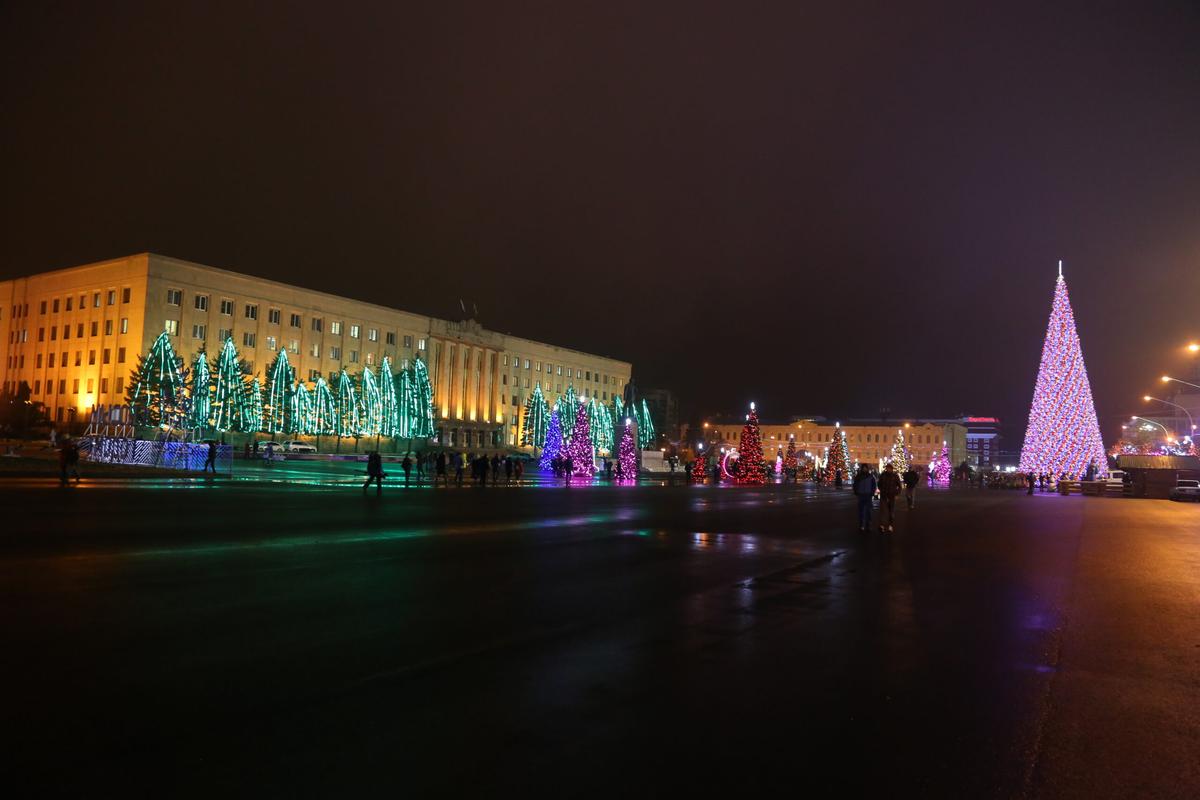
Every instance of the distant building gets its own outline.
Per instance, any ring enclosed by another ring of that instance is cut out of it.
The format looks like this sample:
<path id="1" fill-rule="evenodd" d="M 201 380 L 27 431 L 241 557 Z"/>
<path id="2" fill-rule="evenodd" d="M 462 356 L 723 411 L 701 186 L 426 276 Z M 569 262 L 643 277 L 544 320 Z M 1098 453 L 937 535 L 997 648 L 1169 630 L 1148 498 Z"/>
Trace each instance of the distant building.
<path id="1" fill-rule="evenodd" d="M 657 432 L 661 434 L 660 441 L 664 436 L 666 441 L 674 443 L 679 441 L 681 433 L 679 420 L 678 401 L 674 393 L 668 389 L 654 388 L 639 390 L 649 407 L 652 420 Z"/>
<path id="2" fill-rule="evenodd" d="M 851 460 L 874 466 L 889 456 L 898 431 L 902 431 L 911 457 L 919 466 L 927 466 L 945 443 L 952 463 L 959 464 L 966 458 L 967 428 L 958 421 L 929 421 L 849 420 L 839 428 L 845 432 Z M 824 458 L 839 429 L 838 424 L 824 418 L 798 419 L 785 423 L 759 423 L 765 459 L 773 459 L 786 453 L 788 439 L 794 439 L 798 453 L 807 453 Z M 745 421 L 711 422 L 706 430 L 709 447 L 729 446 L 737 449 Z"/>
<path id="3" fill-rule="evenodd" d="M 930 421 L 945 424 L 956 424 L 966 427 L 966 450 L 965 459 L 972 468 L 988 471 L 1004 466 L 1001 462 L 1001 422 L 999 418 L 991 417 L 965 415 L 957 418 Z M 956 466 L 963 462 L 955 458 L 952 463 Z"/>

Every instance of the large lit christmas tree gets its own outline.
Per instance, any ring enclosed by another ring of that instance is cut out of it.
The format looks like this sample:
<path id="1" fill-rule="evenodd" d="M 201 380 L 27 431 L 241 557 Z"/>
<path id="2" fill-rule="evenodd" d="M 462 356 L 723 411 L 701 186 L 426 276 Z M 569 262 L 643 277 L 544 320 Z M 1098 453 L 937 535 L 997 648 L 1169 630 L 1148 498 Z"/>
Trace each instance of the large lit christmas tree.
<path id="1" fill-rule="evenodd" d="M 264 431 L 274 434 L 288 432 L 288 420 L 291 410 L 291 395 L 294 385 L 294 372 L 289 362 L 286 349 L 280 349 L 267 371 L 267 384 L 263 412 L 263 423 Z"/>
<path id="2" fill-rule="evenodd" d="M 126 401 L 137 424 L 154 426 L 163 425 L 182 427 L 186 424 L 189 405 L 185 390 L 186 381 L 182 369 L 182 362 L 172 347 L 169 334 L 163 332 L 155 340 L 146 356 L 141 357 L 131 376 Z"/>
<path id="3" fill-rule="evenodd" d="M 245 383 L 242 421 L 241 430 L 250 433 L 260 432 L 262 428 L 262 414 L 263 396 L 261 382 L 257 376 Z"/>
<path id="4" fill-rule="evenodd" d="M 638 413 L 638 426 L 637 435 L 639 448 L 643 450 L 653 448 L 656 444 L 656 437 L 655 430 L 648 405 L 644 398 L 640 405 L 640 413 Z"/>
<path id="5" fill-rule="evenodd" d="M 1092 463 L 1101 475 L 1105 473 L 1107 463 L 1080 343 L 1060 263 L 1052 307 L 1019 464 L 1020 471 L 1040 474 L 1082 476 Z"/>
<path id="6" fill-rule="evenodd" d="M 359 400 L 360 406 L 359 414 L 360 432 L 366 436 L 380 436 L 383 425 L 383 407 L 382 396 L 374 376 L 369 367 L 365 367 L 361 375 Z"/>
<path id="7" fill-rule="evenodd" d="M 707 473 L 707 459 L 702 445 L 697 449 L 696 457 L 691 470 L 691 480 L 695 483 L 704 483 Z"/>
<path id="8" fill-rule="evenodd" d="M 619 445 L 617 467 L 619 479 L 629 481 L 635 480 L 638 473 L 636 445 L 631 423 L 628 419 L 625 424 L 622 436 Z"/>
<path id="9" fill-rule="evenodd" d="M 573 385 L 568 384 L 566 393 L 557 400 L 560 411 L 560 424 L 562 425 L 564 441 L 568 441 L 572 435 L 575 420 L 577 416 L 579 404 Z"/>
<path id="10" fill-rule="evenodd" d="M 521 435 L 521 445 L 540 449 L 545 444 L 546 432 L 550 414 L 548 404 L 542 392 L 539 381 L 527 399 L 522 420 Z"/>
<path id="11" fill-rule="evenodd" d="M 328 384 L 323 377 L 319 377 L 314 385 L 312 402 L 313 414 L 311 433 L 318 436 L 323 435 L 332 435 L 336 432 L 337 422 L 337 406 Z"/>
<path id="12" fill-rule="evenodd" d="M 212 404 L 213 427 L 221 432 L 241 430 L 245 427 L 244 420 L 247 398 L 244 374 L 241 369 L 240 360 L 237 349 L 231 338 L 226 338 L 217 360 L 215 376 L 215 387 Z"/>
<path id="13" fill-rule="evenodd" d="M 560 419 L 560 409 L 557 402 L 550 416 L 544 443 L 544 449 L 539 464 L 540 468 L 547 469 L 551 468 L 553 460 L 562 453 L 563 437 Z"/>
<path id="14" fill-rule="evenodd" d="M 840 472 L 843 480 L 851 480 L 851 463 L 848 445 L 844 432 L 837 423 L 834 439 L 830 444 L 825 467 L 825 482 L 831 484 L 835 482 L 838 472 Z"/>
<path id="15" fill-rule="evenodd" d="M 573 474 L 579 476 L 591 476 L 594 472 L 594 459 L 590 433 L 590 428 L 587 405 L 580 403 L 567 447 L 567 455 L 571 459 Z"/>
<path id="16" fill-rule="evenodd" d="M 380 370 L 379 387 L 381 398 L 381 435 L 388 437 L 396 436 L 398 421 L 398 407 L 395 381 L 390 358 L 385 356 L 381 363 Z"/>
<path id="17" fill-rule="evenodd" d="M 338 376 L 337 389 L 335 400 L 336 408 L 334 424 L 334 432 L 339 438 L 348 437 L 357 437 L 359 433 L 359 410 L 353 380 L 343 367 Z"/>
<path id="18" fill-rule="evenodd" d="M 747 485 L 763 485 L 766 481 L 766 476 L 763 464 L 763 453 L 758 415 L 754 403 L 750 403 L 750 410 L 740 438 L 738 449 L 738 460 L 737 483 Z M 649 422 L 648 411 L 646 417 Z"/>
<path id="19" fill-rule="evenodd" d="M 902 474 L 908 470 L 910 462 L 909 456 L 906 445 L 903 429 L 897 429 L 890 455 L 889 460 L 897 474 Z"/>
<path id="20" fill-rule="evenodd" d="M 797 451 L 796 450 L 794 436 L 790 436 L 783 461 L 783 468 L 786 475 L 793 477 L 798 467 Z"/>
<path id="21" fill-rule="evenodd" d="M 191 401 L 190 406 L 190 427 L 196 431 L 202 431 L 208 427 L 211 414 L 212 380 L 208 364 L 208 357 L 203 344 L 194 359 L 190 379 L 191 384 L 190 389 Z"/>

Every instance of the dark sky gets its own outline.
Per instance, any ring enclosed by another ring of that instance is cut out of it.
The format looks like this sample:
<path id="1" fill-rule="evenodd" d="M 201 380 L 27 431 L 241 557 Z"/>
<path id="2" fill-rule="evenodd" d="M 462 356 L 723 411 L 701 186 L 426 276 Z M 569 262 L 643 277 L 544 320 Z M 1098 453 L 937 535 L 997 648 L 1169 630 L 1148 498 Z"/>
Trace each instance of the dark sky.
<path id="1" fill-rule="evenodd" d="M 474 300 L 489 327 L 631 360 L 640 384 L 673 387 L 689 408 L 736 411 L 753 398 L 768 418 L 800 412 L 861 417 L 888 406 L 897 415 L 999 414 L 1023 429 L 1052 294 L 1056 259 L 1063 258 L 1105 433 L 1176 359 L 1177 347 L 1200 333 L 1200 13 L 1189 3 L 976 4 L 604 2 L 368 4 L 207 2 L 7 3 L 0 7 L 0 204 L 0 278 L 149 250 L 422 312 L 450 316 L 459 296 Z"/>

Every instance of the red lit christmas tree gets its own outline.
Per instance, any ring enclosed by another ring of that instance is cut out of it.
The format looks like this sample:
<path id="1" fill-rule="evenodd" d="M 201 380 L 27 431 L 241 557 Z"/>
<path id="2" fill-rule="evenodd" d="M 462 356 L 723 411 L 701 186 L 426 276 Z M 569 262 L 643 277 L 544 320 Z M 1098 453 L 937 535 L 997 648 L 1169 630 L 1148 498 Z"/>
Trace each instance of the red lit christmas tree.
<path id="1" fill-rule="evenodd" d="M 785 454 L 783 462 L 783 467 L 786 474 L 790 476 L 797 472 L 798 462 L 794 438 L 789 437 L 788 445 Z"/>
<path id="2" fill-rule="evenodd" d="M 587 404 L 579 403 L 569 442 L 566 448 L 566 454 L 572 461 L 572 473 L 577 476 L 591 476 L 594 472 L 594 457 L 590 434 L 590 426 Z"/>
<path id="3" fill-rule="evenodd" d="M 691 480 L 696 483 L 704 483 L 707 472 L 707 461 L 704 449 L 699 449 L 696 454 L 696 458 L 693 464 L 691 472 Z"/>
<path id="4" fill-rule="evenodd" d="M 834 482 L 839 471 L 843 480 L 851 480 L 851 464 L 849 456 L 848 444 L 844 433 L 839 424 L 833 440 L 830 444 L 825 471 L 825 481 L 830 484 Z"/>
<path id="5" fill-rule="evenodd" d="M 758 416 L 756 412 L 754 402 L 750 404 L 750 412 L 742 432 L 738 450 L 738 464 L 737 483 L 745 485 L 762 485 L 767 481 L 763 464 L 763 453 Z"/>

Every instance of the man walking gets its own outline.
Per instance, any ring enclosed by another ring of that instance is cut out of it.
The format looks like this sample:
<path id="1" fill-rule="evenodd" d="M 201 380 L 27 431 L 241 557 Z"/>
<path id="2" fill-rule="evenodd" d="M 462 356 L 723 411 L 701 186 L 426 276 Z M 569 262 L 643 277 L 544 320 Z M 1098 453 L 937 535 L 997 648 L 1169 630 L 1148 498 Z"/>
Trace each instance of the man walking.
<path id="1" fill-rule="evenodd" d="M 894 532 L 894 515 L 895 501 L 901 487 L 901 481 L 892 464 L 888 463 L 878 481 L 878 489 L 880 493 L 880 532 Z"/>
<path id="2" fill-rule="evenodd" d="M 915 505 L 915 493 L 919 479 L 919 474 L 913 465 L 910 464 L 908 468 L 903 474 L 903 483 L 904 483 L 907 508 L 911 510 Z"/>
<path id="3" fill-rule="evenodd" d="M 444 452 L 439 452 L 436 459 L 435 474 L 435 487 L 439 479 L 448 489 L 447 460 Z"/>
<path id="4" fill-rule="evenodd" d="M 412 461 L 409 455 L 407 453 L 402 461 L 402 467 L 405 477 L 405 487 L 407 488 L 410 483 L 410 476 L 412 465 Z"/>
<path id="5" fill-rule="evenodd" d="M 208 447 L 207 456 L 203 471 L 207 473 L 211 467 L 212 474 L 216 474 L 215 464 L 217 456 L 217 446 L 215 441 L 209 440 Z"/>
<path id="6" fill-rule="evenodd" d="M 464 462 L 462 452 L 454 451 L 452 458 L 455 474 L 456 486 L 461 488 L 463 484 L 464 472 Z"/>
<path id="7" fill-rule="evenodd" d="M 65 487 L 68 483 L 68 475 L 73 476 L 77 485 L 80 481 L 78 470 L 79 451 L 69 435 L 65 435 L 62 439 L 59 455 L 60 475 L 61 485 Z"/>
<path id="8" fill-rule="evenodd" d="M 366 494 L 368 488 L 372 482 L 375 482 L 377 487 L 377 494 L 381 494 L 382 488 L 382 479 L 384 475 L 382 468 L 381 457 L 377 449 L 369 454 L 367 466 L 367 479 L 363 486 L 363 493 Z"/>
<path id="9" fill-rule="evenodd" d="M 865 464 L 859 466 L 858 472 L 852 484 L 852 489 L 857 499 L 858 507 L 859 528 L 860 532 L 869 531 L 873 499 L 877 487 L 875 478 Z"/>

